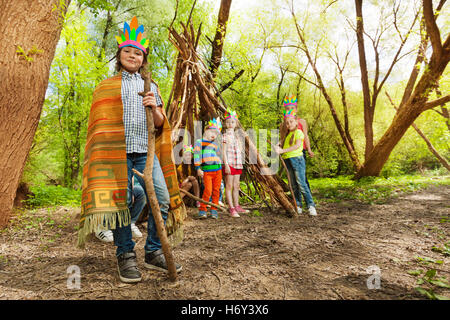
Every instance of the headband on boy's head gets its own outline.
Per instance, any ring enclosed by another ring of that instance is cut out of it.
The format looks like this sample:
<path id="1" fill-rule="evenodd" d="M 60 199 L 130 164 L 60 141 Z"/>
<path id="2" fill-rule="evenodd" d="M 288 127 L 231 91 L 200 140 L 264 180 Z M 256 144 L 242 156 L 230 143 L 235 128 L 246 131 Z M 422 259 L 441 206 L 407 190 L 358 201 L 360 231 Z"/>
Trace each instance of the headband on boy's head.
<path id="1" fill-rule="evenodd" d="M 224 119 L 225 121 L 230 118 L 235 118 L 233 119 L 238 120 L 238 116 L 236 112 L 237 111 L 230 110 L 232 109 L 227 108 L 224 115 L 225 119 Z"/>
<path id="2" fill-rule="evenodd" d="M 218 118 L 213 118 L 213 119 L 208 121 L 206 128 L 207 129 L 214 129 L 219 131 L 222 129 L 222 125 L 220 119 Z"/>
<path id="3" fill-rule="evenodd" d="M 147 53 L 146 49 L 149 45 L 149 39 L 146 39 L 146 35 L 144 31 L 144 26 L 142 25 L 139 26 L 136 16 L 131 19 L 130 25 L 125 21 L 123 31 L 119 29 L 119 36 L 116 36 L 117 41 L 120 48 L 131 46 L 137 48 L 141 50 L 145 53 Z"/>
<path id="4" fill-rule="evenodd" d="M 283 103 L 284 107 L 293 106 L 297 107 L 297 99 L 295 95 L 291 95 L 289 98 L 289 96 L 285 96 Z"/>
<path id="5" fill-rule="evenodd" d="M 292 117 L 294 118 L 296 117 L 296 113 L 294 109 L 290 109 L 288 110 L 283 110 L 283 117 L 285 121 L 288 117 Z"/>
<path id="6" fill-rule="evenodd" d="M 194 151 L 192 145 L 185 145 L 184 144 L 183 149 L 185 153 L 188 152 L 193 153 Z"/>

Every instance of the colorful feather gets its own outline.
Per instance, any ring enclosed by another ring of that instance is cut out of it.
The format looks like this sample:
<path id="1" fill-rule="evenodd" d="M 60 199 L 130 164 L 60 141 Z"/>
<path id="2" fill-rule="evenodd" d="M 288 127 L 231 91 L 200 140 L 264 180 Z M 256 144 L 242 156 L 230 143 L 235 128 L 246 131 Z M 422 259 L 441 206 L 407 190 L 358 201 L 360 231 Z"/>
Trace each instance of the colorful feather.
<path id="1" fill-rule="evenodd" d="M 295 95 L 291 95 L 289 98 L 289 96 L 285 96 L 284 101 L 283 99 L 283 103 L 284 107 L 291 106 L 297 106 L 297 99 Z"/>
<path id="2" fill-rule="evenodd" d="M 218 118 L 213 118 L 213 119 L 208 121 L 208 125 L 207 123 L 206 129 L 214 129 L 219 131 L 222 129 L 222 125 L 220 119 Z"/>
<path id="3" fill-rule="evenodd" d="M 226 120 L 230 118 L 235 118 L 233 119 L 238 120 L 238 116 L 236 112 L 237 111 L 230 110 L 232 109 L 227 108 L 225 112 L 225 116 L 224 114 L 225 121 Z"/>
<path id="4" fill-rule="evenodd" d="M 146 37 L 144 30 L 144 25 L 139 25 L 136 16 L 134 16 L 129 24 L 125 21 L 123 30 L 119 30 L 119 36 L 116 36 L 116 39 L 120 48 L 130 46 L 135 47 L 141 50 L 146 53 L 149 46 L 149 41 Z"/>
<path id="5" fill-rule="evenodd" d="M 296 113 L 294 109 L 291 109 L 287 110 L 283 110 L 283 118 L 285 119 L 289 117 L 294 117 L 294 118 L 296 117 Z"/>
<path id="6" fill-rule="evenodd" d="M 188 152 L 193 153 L 194 151 L 193 146 L 191 145 L 184 145 L 183 148 L 184 152 Z"/>

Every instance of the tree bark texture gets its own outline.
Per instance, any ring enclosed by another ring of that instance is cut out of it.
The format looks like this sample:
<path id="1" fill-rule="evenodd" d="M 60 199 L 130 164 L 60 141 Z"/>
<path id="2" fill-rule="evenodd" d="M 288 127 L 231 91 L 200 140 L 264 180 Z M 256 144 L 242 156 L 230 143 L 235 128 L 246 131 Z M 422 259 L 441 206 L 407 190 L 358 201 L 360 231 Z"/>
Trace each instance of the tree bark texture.
<path id="1" fill-rule="evenodd" d="M 62 27 L 63 17 L 71 0 L 65 0 L 65 6 L 59 7 L 60 1 L 37 0 L 31 1 L 20 0 L 16 1 L 0 0 L 0 40 L 2 44 L 0 50 L 0 75 L 2 80 L 0 84 L 0 148 L 1 152 L 0 159 L 0 227 L 7 224 L 13 205 L 16 192 L 38 124 L 48 84 L 49 72 Z"/>
<path id="2" fill-rule="evenodd" d="M 231 4 L 232 0 L 221 0 L 221 3 L 219 11 L 218 20 L 215 37 L 212 46 L 211 63 L 210 70 L 214 78 L 220 65 L 222 56 L 223 46 L 224 41 L 226 32 L 226 26 L 229 16 Z"/>
<path id="3" fill-rule="evenodd" d="M 363 93 L 364 109 L 364 118 L 365 142 L 365 158 L 367 158 L 373 148 L 373 127 L 374 111 L 371 106 L 370 99 L 371 101 L 370 94 L 367 66 L 365 49 L 364 42 L 364 29 L 362 11 L 362 4 L 363 0 L 355 0 L 356 16 L 357 23 L 356 26 L 357 43 L 358 45 L 359 61 L 361 73 L 361 80 Z"/>

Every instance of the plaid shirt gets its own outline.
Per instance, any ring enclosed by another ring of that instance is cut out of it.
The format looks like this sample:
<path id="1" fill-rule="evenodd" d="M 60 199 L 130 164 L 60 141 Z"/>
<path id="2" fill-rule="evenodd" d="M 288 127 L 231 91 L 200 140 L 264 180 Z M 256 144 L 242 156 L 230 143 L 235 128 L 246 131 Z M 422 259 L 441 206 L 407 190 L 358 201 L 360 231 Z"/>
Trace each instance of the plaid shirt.
<path id="1" fill-rule="evenodd" d="M 122 86 L 121 91 L 123 106 L 123 119 L 125 131 L 126 153 L 147 153 L 148 135 L 148 131 L 146 121 L 146 115 L 145 108 L 143 105 L 143 98 L 137 92 L 144 92 L 144 81 L 139 73 L 130 74 L 126 71 L 122 71 Z M 156 84 L 152 82 L 150 88 L 155 94 L 157 106 L 161 106 L 162 102 L 160 97 L 157 93 L 157 88 Z"/>
<path id="2" fill-rule="evenodd" d="M 234 133 L 224 133 L 222 138 L 223 142 L 226 146 L 226 152 L 227 162 L 229 166 L 234 168 L 237 169 L 243 169 L 242 153 L 239 147 L 239 143 L 237 139 L 236 138 Z"/>

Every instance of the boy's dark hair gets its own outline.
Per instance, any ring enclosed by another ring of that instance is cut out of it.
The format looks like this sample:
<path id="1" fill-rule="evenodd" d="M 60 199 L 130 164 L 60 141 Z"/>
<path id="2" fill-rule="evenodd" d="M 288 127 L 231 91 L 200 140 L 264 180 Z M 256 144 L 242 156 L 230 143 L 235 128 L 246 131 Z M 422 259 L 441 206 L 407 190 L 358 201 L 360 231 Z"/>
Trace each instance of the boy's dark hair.
<path id="1" fill-rule="evenodd" d="M 120 72 L 123 68 L 123 67 L 120 61 L 120 53 L 121 51 L 124 47 L 120 48 L 118 48 L 118 49 L 115 56 L 116 61 L 115 68 L 117 72 Z M 148 53 L 144 53 L 143 51 L 143 63 L 141 67 L 138 71 L 141 75 L 143 70 L 148 70 Z"/>

